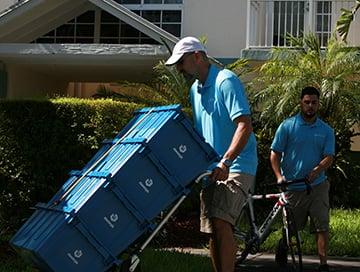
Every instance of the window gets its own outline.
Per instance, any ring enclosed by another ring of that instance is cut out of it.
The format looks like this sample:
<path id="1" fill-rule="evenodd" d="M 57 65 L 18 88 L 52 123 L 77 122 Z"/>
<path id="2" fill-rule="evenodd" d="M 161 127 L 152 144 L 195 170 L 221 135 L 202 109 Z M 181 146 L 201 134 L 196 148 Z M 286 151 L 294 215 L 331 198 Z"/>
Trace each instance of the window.
<path id="1" fill-rule="evenodd" d="M 274 1 L 273 41 L 273 46 L 292 46 L 286 37 L 288 33 L 296 37 L 302 36 L 305 30 L 304 22 L 314 15 L 314 26 L 311 26 L 310 30 L 315 32 L 315 33 L 319 39 L 321 46 L 326 46 L 327 42 L 331 35 L 331 23 L 332 1 L 322 1 L 314 0 L 313 14 L 309 14 L 309 1 Z"/>
<path id="2" fill-rule="evenodd" d="M 88 11 L 75 18 L 42 36 L 34 41 L 36 43 L 94 43 L 95 18 L 95 11 Z"/>
<path id="3" fill-rule="evenodd" d="M 331 18 L 332 10 L 332 2 L 330 1 L 318 1 L 316 2 L 315 21 L 315 33 L 319 39 L 321 46 L 325 47 L 331 35 L 331 22 L 332 16 Z"/>
<path id="4" fill-rule="evenodd" d="M 100 40 L 100 43 L 115 43 L 138 44 L 157 44 L 158 42 L 152 39 L 126 23 L 121 21 L 115 17 L 103 10 L 101 13 Z M 181 11 L 167 10 L 137 10 L 133 12 L 135 12 L 141 16 L 151 22 L 176 36 L 180 37 L 181 33 Z"/>
<path id="5" fill-rule="evenodd" d="M 285 46 L 290 45 L 286 37 L 290 34 L 297 37 L 302 35 L 304 31 L 304 23 L 305 5 L 304 1 L 274 1 L 274 11 L 273 34 L 273 46 Z"/>
<path id="6" fill-rule="evenodd" d="M 159 43 L 136 29 L 103 10 L 92 10 L 81 15 L 63 25 L 35 40 L 34 43 L 92 43 L 97 42 L 115 44 L 121 43 L 132 44 L 157 44 Z M 174 35 L 180 38 L 181 34 L 182 12 L 182 4 L 183 0 L 116 0 L 116 2 L 125 5 L 137 14 Z M 95 27 L 98 27 L 97 32 L 98 34 L 95 38 Z M 94 18 L 99 18 L 96 23 Z"/>

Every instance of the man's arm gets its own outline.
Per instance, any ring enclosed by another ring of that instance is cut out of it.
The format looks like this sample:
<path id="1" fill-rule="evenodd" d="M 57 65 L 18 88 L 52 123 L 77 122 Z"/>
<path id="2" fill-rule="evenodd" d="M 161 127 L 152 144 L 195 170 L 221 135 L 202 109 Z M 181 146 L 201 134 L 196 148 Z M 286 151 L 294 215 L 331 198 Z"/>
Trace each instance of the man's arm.
<path id="1" fill-rule="evenodd" d="M 331 155 L 327 155 L 322 159 L 318 165 L 314 167 L 312 171 L 308 174 L 306 178 L 311 182 L 312 182 L 318 177 L 321 172 L 326 170 L 327 169 L 332 165 L 333 161 L 333 156 Z"/>
<path id="2" fill-rule="evenodd" d="M 234 123 L 236 124 L 236 128 L 230 145 L 225 153 L 223 157 L 224 159 L 228 159 L 232 161 L 239 155 L 246 144 L 253 130 L 250 116 L 245 115 L 235 118 Z M 229 167 L 225 166 L 223 163 L 219 163 L 217 167 L 213 171 L 211 177 L 212 180 L 227 180 L 229 173 Z"/>
<path id="3" fill-rule="evenodd" d="M 324 156 L 318 165 L 315 166 L 310 172 L 307 176 L 307 179 L 311 182 L 312 182 L 318 177 L 321 172 L 327 170 L 332 164 L 334 159 L 335 149 L 335 137 L 334 130 L 332 129 L 328 131 L 328 134 L 326 138 L 324 152 Z"/>
<path id="4" fill-rule="evenodd" d="M 282 156 L 282 154 L 283 153 L 272 150 L 271 151 L 270 156 L 270 160 L 273 171 L 276 177 L 278 183 L 282 182 L 283 181 L 283 177 L 281 174 L 280 163 Z"/>

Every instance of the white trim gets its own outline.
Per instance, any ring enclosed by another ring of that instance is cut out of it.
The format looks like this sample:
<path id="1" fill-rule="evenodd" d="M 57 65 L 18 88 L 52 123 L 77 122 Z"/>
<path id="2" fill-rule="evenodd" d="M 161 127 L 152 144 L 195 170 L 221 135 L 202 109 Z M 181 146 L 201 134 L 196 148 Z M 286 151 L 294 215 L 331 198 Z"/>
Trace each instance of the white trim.
<path id="1" fill-rule="evenodd" d="M 247 3 L 247 24 L 246 29 L 247 27 L 246 34 L 246 48 L 249 48 L 250 44 L 250 19 L 251 13 L 250 15 L 251 7 L 251 0 L 248 0 Z"/>
<path id="2" fill-rule="evenodd" d="M 23 64 L 30 63 L 45 64 L 43 63 L 62 64 L 67 64 L 71 63 L 83 65 L 87 63 L 101 63 L 109 65 L 116 64 L 121 64 L 120 60 L 139 59 L 137 60 L 156 59 L 161 59 L 167 57 L 168 53 L 166 48 L 160 45 L 140 45 L 136 44 L 132 45 L 108 44 L 25 44 L 13 43 L 1 44 L 0 42 L 0 59 L 6 62 Z"/>
<path id="3" fill-rule="evenodd" d="M 305 30 L 308 32 L 314 32 L 315 29 L 314 20 L 315 22 L 314 18 L 315 14 L 314 16 L 314 0 L 309 0 L 308 2 L 309 6 L 308 19 L 308 28 Z"/>
<path id="4" fill-rule="evenodd" d="M 125 7 L 129 9 L 130 10 L 179 10 L 183 8 L 183 4 L 147 4 L 143 5 L 122 5 Z"/>

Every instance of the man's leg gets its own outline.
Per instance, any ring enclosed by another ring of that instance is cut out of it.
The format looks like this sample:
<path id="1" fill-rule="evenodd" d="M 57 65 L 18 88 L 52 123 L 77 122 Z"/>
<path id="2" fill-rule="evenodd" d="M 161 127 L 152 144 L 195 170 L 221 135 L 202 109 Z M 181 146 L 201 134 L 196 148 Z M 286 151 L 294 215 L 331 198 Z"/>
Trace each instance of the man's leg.
<path id="1" fill-rule="evenodd" d="M 324 231 L 322 232 L 317 232 L 316 235 L 316 240 L 318 253 L 320 261 L 320 265 L 327 264 L 327 257 L 328 241 L 329 237 L 328 236 L 328 231 Z"/>
<path id="2" fill-rule="evenodd" d="M 214 272 L 218 272 L 219 270 L 219 264 L 220 262 L 218 258 L 218 251 L 215 244 L 215 240 L 211 235 L 209 242 L 210 257 L 211 259 Z"/>
<path id="3" fill-rule="evenodd" d="M 212 250 L 211 254 L 214 266 L 216 267 L 216 272 L 230 272 L 234 271 L 235 258 L 236 254 L 236 245 L 233 234 L 232 225 L 224 220 L 216 218 L 212 218 L 213 234 L 213 242 L 211 246 Z"/>
<path id="4" fill-rule="evenodd" d="M 310 223 L 310 228 L 311 232 L 315 233 L 315 237 L 317 248 L 318 253 L 320 261 L 319 271 L 328 271 L 327 260 L 327 253 L 329 237 L 329 225 L 330 219 L 329 212 L 330 208 L 329 201 L 329 193 L 330 185 L 328 181 L 324 181 L 318 185 L 314 186 L 312 191 L 309 197 L 310 197 L 312 201 L 312 205 L 309 212 L 311 220 Z"/>
<path id="5" fill-rule="evenodd" d="M 214 267 L 214 271 L 219 272 L 233 272 L 234 268 L 236 252 L 236 244 L 234 239 L 232 226 L 239 214 L 243 203 L 245 200 L 245 195 L 241 192 L 240 185 L 244 192 L 248 192 L 249 188 L 254 182 L 254 176 L 240 173 L 230 173 L 229 178 L 226 182 L 218 183 L 214 183 L 203 189 L 200 194 L 201 203 L 200 227 L 200 231 L 211 235 L 209 243 L 211 259 Z"/>

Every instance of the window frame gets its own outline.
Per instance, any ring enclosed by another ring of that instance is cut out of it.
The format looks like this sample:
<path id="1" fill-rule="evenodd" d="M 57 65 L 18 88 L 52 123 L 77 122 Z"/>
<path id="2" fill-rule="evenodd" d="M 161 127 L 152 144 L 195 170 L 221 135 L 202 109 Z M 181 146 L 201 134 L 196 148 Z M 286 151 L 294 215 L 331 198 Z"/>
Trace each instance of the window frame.
<path id="1" fill-rule="evenodd" d="M 333 15 L 333 1 L 325 0 L 316 0 L 315 3 L 316 4 L 314 8 L 314 27 L 313 31 L 318 38 L 320 42 L 321 47 L 326 47 L 328 41 L 331 37 L 332 33 L 332 27 L 333 23 L 332 21 L 334 16 Z M 322 21 L 320 26 L 320 30 L 318 30 L 318 16 L 320 16 Z M 327 17 L 327 30 L 324 30 L 325 27 L 324 22 L 324 18 Z M 328 8 L 328 12 L 324 12 L 325 3 L 329 4 Z M 321 12 L 318 12 L 318 8 L 320 3 L 322 5 Z M 324 37 L 327 36 L 326 38 Z"/>
<path id="2" fill-rule="evenodd" d="M 102 22 L 101 17 L 102 12 L 107 12 L 99 8 L 95 8 L 84 12 L 84 13 L 74 18 L 43 35 L 34 40 L 33 43 L 38 43 L 43 41 L 47 41 L 50 43 L 57 43 L 57 39 L 72 39 L 72 43 L 77 43 L 77 40 L 92 40 L 92 43 L 104 43 L 103 40 L 113 41 L 110 43 L 121 44 L 123 40 L 129 39 L 133 39 L 132 45 L 134 43 L 134 38 L 138 40 L 137 44 L 143 44 L 143 40 L 148 40 L 152 44 L 156 43 L 152 39 L 139 31 L 137 37 L 127 37 L 121 35 L 121 26 L 125 23 L 119 19 L 115 22 Z M 135 12 L 141 16 L 143 11 L 160 11 L 160 22 L 154 22 L 154 24 L 160 27 L 164 25 L 175 25 L 179 26 L 179 37 L 181 37 L 183 33 L 184 9 L 184 5 L 182 0 L 182 4 L 163 4 L 165 0 L 162 0 L 162 4 L 148 4 L 143 2 L 146 0 L 141 0 L 141 4 L 122 4 L 127 8 Z M 105 25 L 118 25 L 118 37 L 102 36 L 101 33 L 101 28 Z M 93 25 L 94 30 L 93 36 L 77 36 L 77 25 Z M 62 27 L 65 25 L 74 25 L 74 36 L 58 36 L 56 32 L 58 28 Z M 166 11 L 171 11 L 180 12 L 180 22 L 164 22 L 163 18 Z M 77 22 L 77 18 L 90 11 L 94 13 L 94 21 L 90 23 Z M 53 35 L 46 35 L 52 32 L 54 32 Z"/>

